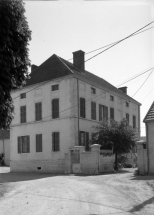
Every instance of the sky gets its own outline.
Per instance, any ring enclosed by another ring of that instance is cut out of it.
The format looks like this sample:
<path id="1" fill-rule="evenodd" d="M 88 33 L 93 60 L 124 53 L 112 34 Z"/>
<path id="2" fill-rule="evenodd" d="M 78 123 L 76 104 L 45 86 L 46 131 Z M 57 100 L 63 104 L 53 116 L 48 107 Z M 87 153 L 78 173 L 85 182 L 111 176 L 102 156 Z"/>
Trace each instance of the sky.
<path id="1" fill-rule="evenodd" d="M 29 56 L 32 64 L 39 65 L 42 63 L 52 55 L 55 54 L 67 60 L 73 57 L 72 52 L 79 50 L 82 50 L 86 53 L 122 39 L 128 36 L 154 20 L 154 2 L 149 0 L 131 0 L 88 1 L 84 1 L 80 0 L 76 1 L 58 0 L 60 1 L 25 1 L 26 15 L 29 27 L 32 32 L 32 39 L 29 46 Z M 142 104 L 141 109 L 141 135 L 145 136 L 145 126 L 143 120 L 152 103 L 154 100 L 154 73 L 150 71 L 128 83 L 121 85 L 120 84 L 132 77 L 153 67 L 154 67 L 154 28 L 132 37 L 122 42 L 85 63 L 85 69 L 90 72 L 104 79 L 116 87 L 128 86 L 128 96 L 134 96 L 133 98 Z M 84 55 L 86 60 L 103 50 L 102 48 L 101 50 Z M 141 88 L 136 94 L 136 92 L 141 86 Z M 154 24 L 149 26 L 150 27 L 154 26 Z"/>

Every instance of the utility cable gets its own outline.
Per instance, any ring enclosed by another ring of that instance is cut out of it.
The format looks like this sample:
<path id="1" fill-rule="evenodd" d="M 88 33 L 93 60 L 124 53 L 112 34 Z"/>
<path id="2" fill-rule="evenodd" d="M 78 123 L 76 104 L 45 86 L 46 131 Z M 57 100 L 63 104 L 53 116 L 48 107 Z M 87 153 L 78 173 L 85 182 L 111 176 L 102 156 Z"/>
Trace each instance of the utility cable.
<path id="1" fill-rule="evenodd" d="M 133 98 L 141 88 L 145 83 L 152 73 L 153 71 L 153 69 L 146 79 L 139 88 L 132 97 Z"/>
<path id="2" fill-rule="evenodd" d="M 135 35 L 135 33 L 136 33 L 150 25 L 154 22 L 153 20 L 152 22 L 143 27 L 130 35 L 121 40 L 118 41 L 113 44 L 113 45 L 106 49 L 96 55 L 95 55 L 92 57 L 88 59 L 82 63 L 83 65 L 83 63 L 88 61 L 100 54 L 106 51 L 116 45 L 124 40 L 125 40 L 130 37 Z M 51 81 L 52 80 L 47 80 L 49 81 L 44 82 L 40 85 L 26 92 L 27 93 L 45 84 Z M 20 95 L 12 99 L 13 100 L 19 97 L 20 97 Z M 48 67 L 44 67 L 43 69 L 47 68 Z M 49 67 L 51 67 L 50 65 Z"/>
<path id="3" fill-rule="evenodd" d="M 154 89 L 154 86 L 150 91 L 144 98 L 141 102 L 143 102 L 149 95 Z"/>

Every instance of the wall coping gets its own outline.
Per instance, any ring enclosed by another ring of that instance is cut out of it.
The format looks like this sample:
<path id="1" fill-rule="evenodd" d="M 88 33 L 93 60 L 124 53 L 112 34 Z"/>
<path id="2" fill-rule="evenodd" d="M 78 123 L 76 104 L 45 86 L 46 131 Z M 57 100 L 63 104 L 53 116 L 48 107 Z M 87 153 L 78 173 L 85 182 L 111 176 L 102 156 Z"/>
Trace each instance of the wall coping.
<path id="1" fill-rule="evenodd" d="M 98 144 L 94 144 L 90 146 L 92 147 L 90 148 L 100 148 L 102 146 Z"/>
<path id="2" fill-rule="evenodd" d="M 142 140 L 140 140 L 135 143 L 138 145 L 142 145 L 146 143 L 146 141 Z"/>

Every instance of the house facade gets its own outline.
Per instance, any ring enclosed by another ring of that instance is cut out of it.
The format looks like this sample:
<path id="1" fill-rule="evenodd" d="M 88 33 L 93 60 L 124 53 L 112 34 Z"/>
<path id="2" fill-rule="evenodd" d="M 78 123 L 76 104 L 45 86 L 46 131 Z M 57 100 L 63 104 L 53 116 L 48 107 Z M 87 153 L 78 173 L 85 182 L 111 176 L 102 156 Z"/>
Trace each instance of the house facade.
<path id="1" fill-rule="evenodd" d="M 30 77 L 27 81 L 25 86 L 12 92 L 12 96 L 15 108 L 15 113 L 10 130 L 10 136 L 11 152 L 10 156 L 11 164 L 11 171 L 39 171 L 40 169 L 44 172 L 53 172 L 65 173 L 66 158 L 66 154 L 69 153 L 70 148 L 76 146 L 84 146 L 86 152 L 89 150 L 89 141 L 92 137 L 93 130 L 92 126 L 97 124 L 104 118 L 112 118 L 119 121 L 126 117 L 131 125 L 139 130 L 140 130 L 140 103 L 136 101 L 127 95 L 127 88 L 125 87 L 118 89 L 106 81 L 85 70 L 84 65 L 84 51 L 78 51 L 73 53 L 73 64 L 55 55 L 53 55 L 42 64 L 39 66 L 32 66 L 32 72 Z M 140 137 L 140 132 L 138 132 L 138 137 Z"/>
<path id="2" fill-rule="evenodd" d="M 154 102 L 153 102 L 145 117 L 143 121 L 145 123 L 146 127 L 146 146 L 145 144 L 146 148 L 146 160 L 145 158 L 144 162 L 142 161 L 143 164 L 145 162 L 147 167 L 146 168 L 146 173 L 150 174 L 154 174 Z M 144 146 L 142 143 L 142 149 L 144 152 Z"/>

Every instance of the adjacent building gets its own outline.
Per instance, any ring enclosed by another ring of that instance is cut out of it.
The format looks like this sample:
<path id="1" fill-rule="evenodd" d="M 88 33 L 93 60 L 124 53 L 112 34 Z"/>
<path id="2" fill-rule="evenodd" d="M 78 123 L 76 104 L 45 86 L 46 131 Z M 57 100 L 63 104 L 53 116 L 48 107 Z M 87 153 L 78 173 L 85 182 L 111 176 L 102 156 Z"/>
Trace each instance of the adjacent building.
<path id="1" fill-rule="evenodd" d="M 11 152 L 10 156 L 11 162 L 11 171 L 37 171 L 41 168 L 46 172 L 64 172 L 66 161 L 65 156 L 73 146 L 84 146 L 87 152 L 89 149 L 89 141 L 92 137 L 93 130 L 92 126 L 97 124 L 104 118 L 111 118 L 119 121 L 126 117 L 129 122 L 129 124 L 138 129 L 138 137 L 140 137 L 140 103 L 127 95 L 127 87 L 120 88 L 118 89 L 103 79 L 85 70 L 84 61 L 84 52 L 80 50 L 73 53 L 73 64 L 65 60 L 54 54 L 39 66 L 32 65 L 32 71 L 30 77 L 27 81 L 25 86 L 12 92 L 12 96 L 15 108 L 15 114 L 10 128 Z"/>

